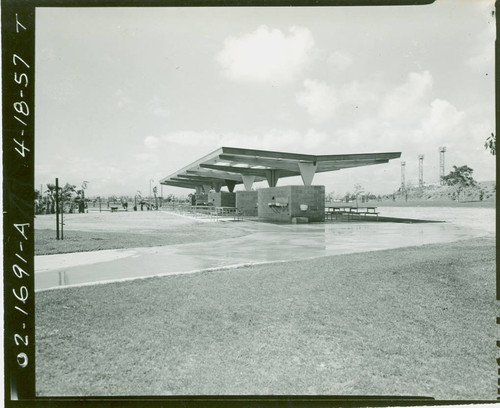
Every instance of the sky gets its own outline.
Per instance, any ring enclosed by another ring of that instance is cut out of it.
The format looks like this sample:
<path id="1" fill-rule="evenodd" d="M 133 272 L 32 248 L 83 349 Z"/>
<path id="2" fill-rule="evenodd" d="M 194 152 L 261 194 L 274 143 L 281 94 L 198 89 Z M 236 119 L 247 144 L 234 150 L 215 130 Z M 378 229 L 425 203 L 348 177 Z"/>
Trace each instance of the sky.
<path id="1" fill-rule="evenodd" d="M 344 7 L 160 8 L 36 8 L 36 100 L 35 189 L 58 180 L 79 186 L 88 180 L 86 196 L 149 194 L 150 187 L 156 186 L 163 194 L 188 195 L 192 190 L 158 185 L 159 180 L 222 146 L 316 154 L 368 153 L 398 151 L 402 157 L 387 164 L 316 174 L 312 184 L 325 184 L 326 192 L 343 195 L 354 190 L 354 184 L 361 184 L 368 193 L 385 194 L 394 192 L 401 185 L 401 159 L 406 162 L 406 184 L 418 185 L 418 155 L 424 154 L 424 180 L 426 184 L 439 183 L 439 146 L 446 146 L 445 171 L 467 163 L 478 181 L 495 180 L 495 158 L 484 149 L 485 139 L 495 130 L 494 95 L 494 56 L 495 24 L 493 0 L 440 0 L 427 6 Z M 278 185 L 302 184 L 300 177 L 279 179 Z M 254 184 L 254 188 L 267 187 L 266 181 Z"/>

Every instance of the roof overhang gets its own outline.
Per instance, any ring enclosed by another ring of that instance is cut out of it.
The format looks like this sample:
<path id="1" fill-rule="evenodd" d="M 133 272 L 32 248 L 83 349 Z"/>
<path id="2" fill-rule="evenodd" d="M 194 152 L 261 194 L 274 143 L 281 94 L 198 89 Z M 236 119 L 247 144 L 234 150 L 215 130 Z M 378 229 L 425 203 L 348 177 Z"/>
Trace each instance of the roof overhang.
<path id="1" fill-rule="evenodd" d="M 356 154 L 316 155 L 226 147 L 221 147 L 216 150 L 162 179 L 160 183 L 166 185 L 174 185 L 179 187 L 194 188 L 209 185 L 227 185 L 233 188 L 235 184 L 243 183 L 247 186 L 254 182 L 268 180 L 269 184 L 275 184 L 278 178 L 297 176 L 302 176 L 305 184 L 310 184 L 315 173 L 386 163 L 390 160 L 400 158 L 402 152 L 364 153 Z"/>

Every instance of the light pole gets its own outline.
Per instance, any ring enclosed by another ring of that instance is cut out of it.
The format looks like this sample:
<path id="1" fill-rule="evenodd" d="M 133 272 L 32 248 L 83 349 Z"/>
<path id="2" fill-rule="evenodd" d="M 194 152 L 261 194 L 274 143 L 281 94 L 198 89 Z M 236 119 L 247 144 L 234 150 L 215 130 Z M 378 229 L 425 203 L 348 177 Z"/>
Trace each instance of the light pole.
<path id="1" fill-rule="evenodd" d="M 85 199 L 85 190 L 87 187 L 89 182 L 87 181 L 83 181 L 81 186 L 82 188 L 82 195 L 83 207 L 81 212 L 84 213 L 85 213 L 86 202 Z M 87 212 L 88 214 L 88 209 Z"/>
<path id="2" fill-rule="evenodd" d="M 149 186 L 149 209 L 151 209 L 151 183 L 155 181 L 152 179 L 150 179 Z"/>
<path id="3" fill-rule="evenodd" d="M 137 211 L 137 198 L 138 196 L 141 197 L 141 192 L 138 190 L 135 195 L 134 197 L 134 201 L 135 205 L 134 210 Z"/>

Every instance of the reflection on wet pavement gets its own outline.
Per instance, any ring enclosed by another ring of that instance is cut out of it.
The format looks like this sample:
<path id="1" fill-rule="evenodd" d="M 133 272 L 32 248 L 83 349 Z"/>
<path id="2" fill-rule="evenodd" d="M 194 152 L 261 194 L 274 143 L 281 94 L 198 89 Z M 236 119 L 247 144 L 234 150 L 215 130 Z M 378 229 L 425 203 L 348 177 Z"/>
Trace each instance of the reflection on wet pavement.
<path id="1" fill-rule="evenodd" d="M 332 255 L 343 254 L 418 245 L 449 242 L 489 234 L 483 229 L 474 229 L 453 223 L 406 224 L 374 222 L 328 223 L 293 225 L 278 225 L 254 222 L 234 223 L 234 228 L 243 228 L 250 234 L 245 236 L 208 242 L 202 242 L 159 247 L 115 250 L 81 254 L 79 259 L 86 258 L 87 262 L 71 264 L 71 254 L 52 255 L 35 257 L 35 286 L 37 290 L 153 276 L 195 272 L 205 270 L 234 267 L 239 265 L 296 260 Z"/>

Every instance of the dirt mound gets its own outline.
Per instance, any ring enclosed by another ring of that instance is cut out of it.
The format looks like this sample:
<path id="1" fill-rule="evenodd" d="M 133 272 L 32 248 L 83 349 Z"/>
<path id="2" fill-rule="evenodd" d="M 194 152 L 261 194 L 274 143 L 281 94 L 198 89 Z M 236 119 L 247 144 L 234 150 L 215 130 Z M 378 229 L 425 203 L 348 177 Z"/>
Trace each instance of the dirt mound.
<path id="1" fill-rule="evenodd" d="M 456 200 L 457 196 L 457 189 L 451 186 L 431 185 L 427 185 L 422 187 L 409 187 L 406 192 L 399 190 L 395 193 L 396 198 L 404 198 L 406 193 L 408 200 L 437 200 L 441 201 L 446 200 Z M 486 181 L 484 182 L 478 182 L 476 187 L 467 188 L 460 192 L 460 201 L 494 201 L 496 192 L 496 181 Z"/>

